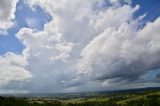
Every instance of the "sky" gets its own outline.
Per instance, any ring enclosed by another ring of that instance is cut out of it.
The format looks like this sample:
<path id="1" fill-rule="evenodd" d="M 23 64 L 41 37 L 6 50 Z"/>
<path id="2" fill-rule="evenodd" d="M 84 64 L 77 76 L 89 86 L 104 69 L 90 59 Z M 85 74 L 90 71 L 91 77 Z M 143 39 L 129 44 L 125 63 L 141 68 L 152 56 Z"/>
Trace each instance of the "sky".
<path id="1" fill-rule="evenodd" d="M 0 3 L 0 94 L 7 93 L 53 93 L 76 92 L 115 90 L 148 87 L 160 87 L 160 29 L 160 0 L 1 0 Z"/>

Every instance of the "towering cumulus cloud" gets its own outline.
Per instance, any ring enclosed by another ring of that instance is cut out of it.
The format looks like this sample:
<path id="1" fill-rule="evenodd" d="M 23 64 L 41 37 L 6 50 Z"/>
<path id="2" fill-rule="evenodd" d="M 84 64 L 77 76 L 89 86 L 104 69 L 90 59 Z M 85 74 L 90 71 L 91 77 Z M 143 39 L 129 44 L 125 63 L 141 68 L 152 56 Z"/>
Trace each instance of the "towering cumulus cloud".
<path id="1" fill-rule="evenodd" d="M 143 14 L 135 18 L 134 15 L 139 9 L 139 4 L 134 7 L 131 6 L 132 1 L 128 0 L 27 0 L 26 3 L 30 8 L 34 9 L 38 6 L 51 16 L 52 20 L 45 24 L 43 30 L 37 31 L 30 28 L 22 28 L 17 32 L 16 37 L 26 46 L 21 55 L 12 54 L 12 53 L 1 57 L 0 59 L 6 61 L 3 69 L 5 69 L 10 73 L 11 69 L 6 66 L 11 63 L 11 67 L 16 68 L 15 73 L 19 72 L 24 73 L 19 75 L 16 79 L 14 73 L 10 74 L 14 77 L 5 80 L 4 84 L 12 81 L 10 80 L 21 80 L 28 79 L 30 80 L 24 87 L 31 92 L 67 92 L 72 91 L 95 90 L 101 90 L 123 88 L 123 87 L 128 88 L 134 85 L 135 87 L 154 86 L 159 84 L 158 82 L 159 78 L 158 76 L 149 80 L 146 76 L 151 72 L 154 72 L 155 70 L 160 68 L 160 35 L 160 17 L 151 22 L 146 22 L 144 26 L 140 27 L 142 20 L 145 15 Z M 12 56 L 19 59 L 22 63 L 18 61 L 14 62 L 7 60 L 8 56 Z M 8 75 L 4 72 L 3 76 Z M 22 85 L 20 89 L 23 89 Z"/>

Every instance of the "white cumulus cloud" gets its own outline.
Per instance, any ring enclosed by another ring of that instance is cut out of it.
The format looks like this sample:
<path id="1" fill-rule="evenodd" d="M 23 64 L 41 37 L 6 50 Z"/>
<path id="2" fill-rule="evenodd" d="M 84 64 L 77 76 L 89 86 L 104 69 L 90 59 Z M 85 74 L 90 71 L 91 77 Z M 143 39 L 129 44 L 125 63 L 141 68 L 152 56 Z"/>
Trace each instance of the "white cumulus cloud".
<path id="1" fill-rule="evenodd" d="M 6 53 L 5 55 L 1 56 L 0 57 L 0 68 L 1 66 L 0 71 L 0 89 L 1 87 L 4 88 L 2 87 L 11 83 L 9 82 L 16 81 L 23 82 L 30 79 L 32 77 L 31 73 L 27 70 L 25 68 L 28 63 L 24 58 L 22 55 L 17 55 L 13 53 Z"/>
<path id="2" fill-rule="evenodd" d="M 16 9 L 16 5 L 18 1 L 19 0 L 1 0 L 0 3 L 0 33 L 6 32 L 5 31 L 9 28 L 10 28 L 14 25 L 15 13 Z"/>
<path id="3" fill-rule="evenodd" d="M 29 71 L 33 77 L 26 88 L 32 92 L 61 92 L 75 90 L 73 91 L 92 90 L 96 90 L 108 88 L 117 88 L 116 86 L 126 87 L 131 84 L 139 87 L 144 82 L 151 85 L 151 81 L 147 82 L 147 80 L 142 80 L 142 76 L 146 74 L 151 70 L 160 68 L 160 48 L 159 43 L 160 39 L 159 35 L 160 19 L 158 17 L 155 21 L 146 23 L 144 27 L 140 29 L 139 26 L 141 21 L 145 15 L 143 14 L 137 18 L 133 18 L 134 13 L 141 7 L 138 5 L 134 7 L 131 6 L 131 1 L 113 0 L 105 1 L 107 0 L 45 0 L 28 0 L 27 2 L 30 6 L 32 8 L 39 6 L 46 12 L 52 16 L 52 20 L 44 25 L 44 29 L 41 31 L 36 31 L 31 28 L 22 28 L 17 32 L 16 37 L 25 45 L 25 49 L 23 50 L 21 58 L 25 59 L 28 65 L 24 66 L 19 63 L 13 64 L 10 66 L 15 67 L 23 72 L 27 75 L 26 79 L 30 77 Z M 16 77 L 16 80 L 21 80 L 21 77 Z M 12 75 L 6 74 L 10 76 Z"/>

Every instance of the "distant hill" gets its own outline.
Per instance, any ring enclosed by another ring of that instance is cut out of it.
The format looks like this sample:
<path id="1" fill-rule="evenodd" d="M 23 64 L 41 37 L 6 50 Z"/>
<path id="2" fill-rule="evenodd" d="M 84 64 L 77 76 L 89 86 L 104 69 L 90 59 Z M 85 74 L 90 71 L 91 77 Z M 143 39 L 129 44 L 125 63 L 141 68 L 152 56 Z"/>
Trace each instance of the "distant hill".
<path id="1" fill-rule="evenodd" d="M 82 97 L 83 98 L 87 98 L 101 96 L 110 96 L 122 94 L 133 93 L 140 93 L 140 92 L 142 93 L 146 91 L 155 91 L 160 90 L 160 87 L 149 87 L 145 88 L 141 88 L 127 89 L 121 90 L 105 91 L 98 91 L 88 92 L 84 92 L 68 93 L 34 93 L 18 94 L 3 94 L 0 96 L 6 96 L 4 97 L 8 96 L 23 97 L 52 97 L 56 99 L 69 99 Z"/>
<path id="2" fill-rule="evenodd" d="M 43 94 L 33 94 L 19 95 L 15 97 L 13 96 L 6 95 L 4 96 L 6 97 L 1 96 L 0 97 L 0 106 L 160 106 L 160 88 L 156 87 L 151 87 L 149 88 L 129 89 L 125 90 L 111 91 L 91 92 L 75 93 L 71 93 Z M 6 96 L 10 96 L 8 97 L 7 98 Z"/>

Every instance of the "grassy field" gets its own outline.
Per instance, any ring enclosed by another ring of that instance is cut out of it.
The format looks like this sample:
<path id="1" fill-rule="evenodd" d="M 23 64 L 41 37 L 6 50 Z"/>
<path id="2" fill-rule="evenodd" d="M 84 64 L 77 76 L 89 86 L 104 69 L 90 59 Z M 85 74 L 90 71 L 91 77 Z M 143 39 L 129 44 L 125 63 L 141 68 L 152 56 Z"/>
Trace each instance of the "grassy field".
<path id="1" fill-rule="evenodd" d="M 62 106 L 69 106 L 67 105 L 80 106 L 78 105 L 82 106 L 87 104 L 89 106 L 89 105 L 96 106 L 101 106 L 105 105 L 112 106 L 143 106 L 141 105 L 146 106 L 151 106 L 153 105 L 160 106 L 160 91 L 152 91 L 148 92 L 150 91 L 146 92 L 132 93 L 119 94 L 111 96 L 94 97 L 90 98 L 79 98 L 75 99 L 61 100 L 46 100 L 42 99 L 36 100 L 37 99 L 33 100 L 31 100 L 28 102 L 34 104 L 32 103 L 44 104 L 48 102 L 50 103 L 54 103 L 55 101 L 60 102 Z"/>
<path id="2" fill-rule="evenodd" d="M 57 99 L 50 97 L 51 98 L 44 97 L 40 97 L 24 98 L 18 97 L 20 98 L 10 97 L 0 97 L 0 106 L 160 106 L 160 91 L 158 90 L 147 90 L 149 91 L 144 91 L 126 92 L 121 92 L 108 95 L 104 94 L 105 95 L 97 95 L 96 93 L 94 97 L 93 93 L 91 97 L 86 96 L 86 98 L 83 94 L 82 98 L 80 95 L 78 98 L 77 94 L 75 98 L 76 99 L 70 99 L 75 97 L 72 96 L 75 94 L 69 96 L 71 96 L 71 97 L 63 95 L 68 98 L 64 99 L 66 98 L 61 99 Z M 89 94 L 90 93 L 86 94 L 89 95 Z"/>

